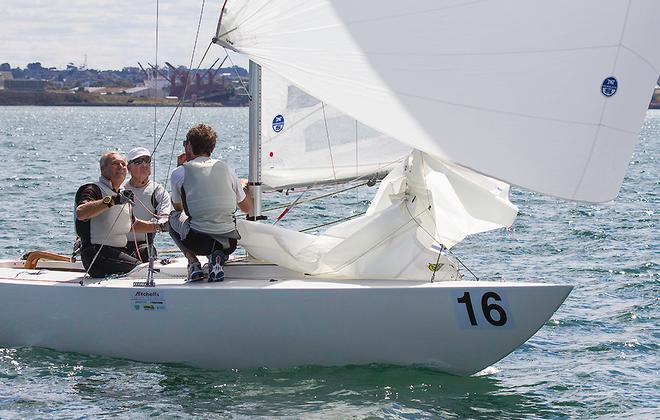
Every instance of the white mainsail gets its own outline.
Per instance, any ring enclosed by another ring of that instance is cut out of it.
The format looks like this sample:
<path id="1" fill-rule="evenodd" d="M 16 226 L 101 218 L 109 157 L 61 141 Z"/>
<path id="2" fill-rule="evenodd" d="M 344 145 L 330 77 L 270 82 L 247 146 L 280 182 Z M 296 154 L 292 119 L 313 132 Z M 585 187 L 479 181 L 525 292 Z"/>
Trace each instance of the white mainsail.
<path id="1" fill-rule="evenodd" d="M 262 69 L 262 129 L 262 182 L 271 188 L 278 189 L 295 186 L 337 182 L 369 177 L 375 174 L 385 175 L 406 157 L 411 151 L 410 147 L 382 134 L 315 98 L 273 72 Z"/>
<path id="2" fill-rule="evenodd" d="M 421 0 L 410 3 L 391 0 L 289 0 L 285 2 L 228 0 L 217 35 L 218 42 L 246 55 L 268 69 L 294 82 L 308 93 L 382 133 L 423 152 L 525 188 L 568 199 L 598 202 L 614 199 L 621 184 L 660 68 L 660 51 L 655 44 L 660 35 L 656 17 L 660 14 L 660 0 L 509 0 L 487 1 L 459 0 Z"/>

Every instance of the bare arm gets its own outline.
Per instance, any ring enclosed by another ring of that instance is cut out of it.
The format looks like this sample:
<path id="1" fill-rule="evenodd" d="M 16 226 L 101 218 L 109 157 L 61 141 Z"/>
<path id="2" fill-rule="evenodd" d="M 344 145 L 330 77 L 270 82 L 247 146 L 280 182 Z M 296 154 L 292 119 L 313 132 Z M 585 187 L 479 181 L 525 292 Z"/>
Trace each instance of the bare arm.
<path id="1" fill-rule="evenodd" d="M 172 210 L 172 202 L 170 194 L 164 189 L 166 188 L 159 187 L 158 191 L 160 192 L 160 196 L 158 206 L 155 212 L 158 216 L 158 221 L 162 223 L 162 222 L 167 221 Z"/>
<path id="2" fill-rule="evenodd" d="M 252 208 L 252 203 L 251 196 L 246 194 L 246 198 L 242 200 L 242 201 L 238 203 L 238 208 L 239 206 L 240 210 L 247 214 L 248 213 L 249 213 Z"/>
<path id="3" fill-rule="evenodd" d="M 138 233 L 152 233 L 159 232 L 159 223 L 151 221 L 146 221 L 139 219 L 135 219 L 133 226 L 134 230 Z"/>
<path id="4" fill-rule="evenodd" d="M 173 202 L 172 204 L 173 208 L 177 211 L 183 211 L 183 204 L 181 203 L 175 203 Z"/>
<path id="5" fill-rule="evenodd" d="M 83 221 L 88 220 L 97 216 L 101 214 L 107 210 L 108 206 L 103 203 L 102 199 L 97 200 L 89 201 L 77 206 L 76 211 L 76 215 L 77 219 Z"/>
<path id="6" fill-rule="evenodd" d="M 253 201 L 252 194 L 248 185 L 247 179 L 240 179 L 240 185 L 242 189 L 245 194 L 245 198 L 240 202 L 238 202 L 238 206 L 240 210 L 247 214 L 252 210 L 253 204 L 252 206 Z"/>

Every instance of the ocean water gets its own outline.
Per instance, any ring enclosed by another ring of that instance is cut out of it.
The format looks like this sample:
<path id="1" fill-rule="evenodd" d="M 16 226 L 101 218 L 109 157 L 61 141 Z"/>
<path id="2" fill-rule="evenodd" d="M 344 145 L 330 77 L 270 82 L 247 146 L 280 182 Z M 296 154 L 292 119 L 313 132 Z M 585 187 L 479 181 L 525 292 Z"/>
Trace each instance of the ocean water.
<path id="1" fill-rule="evenodd" d="M 153 364 L 33 348 L 0 348 L 0 418 L 88 417 L 113 416 L 132 418 L 159 416 L 175 417 L 408 418 L 525 418 L 660 417 L 660 353 L 659 220 L 660 209 L 660 111 L 649 111 L 618 199 L 610 203 L 590 204 L 568 202 L 513 188 L 512 199 L 521 209 L 513 228 L 470 237 L 453 251 L 480 279 L 569 283 L 576 287 L 559 310 L 534 337 L 502 361 L 472 377 L 460 378 L 420 367 L 383 365 L 211 371 L 181 365 Z M 29 250 L 47 249 L 65 254 L 71 252 L 74 193 L 80 184 L 98 178 L 98 158 L 101 152 L 115 148 L 124 152 L 135 146 L 154 147 L 154 119 L 159 137 L 173 109 L 127 108 L 0 107 L 0 258 L 17 258 Z M 179 154 L 184 132 L 195 122 L 208 122 L 218 130 L 220 155 L 231 163 L 241 178 L 247 176 L 247 108 L 188 108 L 184 109 L 177 135 L 177 117 L 165 133 L 157 153 L 156 180 L 165 183 L 172 150 Z M 375 189 L 367 187 L 294 208 L 281 223 L 301 229 L 364 211 Z M 265 205 L 290 202 L 295 196 L 268 195 Z M 166 237 L 158 246 L 162 249 L 175 247 Z"/>

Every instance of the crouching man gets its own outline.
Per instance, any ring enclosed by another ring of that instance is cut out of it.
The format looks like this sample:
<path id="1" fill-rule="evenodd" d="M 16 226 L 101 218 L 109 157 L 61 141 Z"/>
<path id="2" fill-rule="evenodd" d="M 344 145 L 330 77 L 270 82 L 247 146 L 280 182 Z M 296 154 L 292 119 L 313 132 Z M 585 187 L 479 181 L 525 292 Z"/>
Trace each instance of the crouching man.
<path id="1" fill-rule="evenodd" d="M 224 162 L 210 157 L 216 145 L 217 135 L 211 127 L 205 124 L 199 124 L 188 131 L 184 145 L 186 161 L 171 173 L 172 203 L 175 210 L 170 216 L 170 234 L 188 260 L 188 281 L 200 281 L 205 277 L 197 255 L 207 255 L 209 262 L 208 282 L 224 281 L 223 267 L 231 253 L 235 251 L 240 236 L 237 230 L 234 215 L 237 206 L 246 213 L 251 210 L 251 203 L 244 192 L 234 171 Z"/>
<path id="2" fill-rule="evenodd" d="M 127 249 L 127 235 L 133 228 L 135 232 L 149 233 L 158 232 L 168 229 L 167 223 L 160 223 L 153 221 L 146 221 L 134 218 L 132 214 L 133 193 L 120 189 L 126 177 L 126 161 L 120 153 L 111 151 L 103 154 L 100 159 L 101 176 L 97 182 L 83 185 L 76 192 L 75 225 L 76 232 L 81 241 L 81 258 L 84 267 L 91 277 L 103 277 L 110 274 L 122 274 L 130 271 L 142 262 Z"/>

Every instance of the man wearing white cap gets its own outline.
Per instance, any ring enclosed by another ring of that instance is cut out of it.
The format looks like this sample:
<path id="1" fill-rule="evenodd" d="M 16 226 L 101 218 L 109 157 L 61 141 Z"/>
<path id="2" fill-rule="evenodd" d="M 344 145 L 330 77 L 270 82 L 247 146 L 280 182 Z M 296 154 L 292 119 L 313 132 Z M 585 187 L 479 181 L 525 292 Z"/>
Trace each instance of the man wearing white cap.
<path id="1" fill-rule="evenodd" d="M 131 176 L 130 180 L 123 185 L 124 189 L 134 193 L 133 215 L 138 219 L 163 223 L 168 220 L 169 215 L 172 210 L 170 195 L 163 186 L 151 180 L 151 154 L 149 150 L 143 147 L 138 147 L 129 151 L 127 158 L 127 169 Z M 141 233 L 129 232 L 127 236 L 127 248 L 144 262 L 148 261 L 149 253 L 156 255 L 156 250 L 153 244 L 154 235 L 149 233 Z"/>

